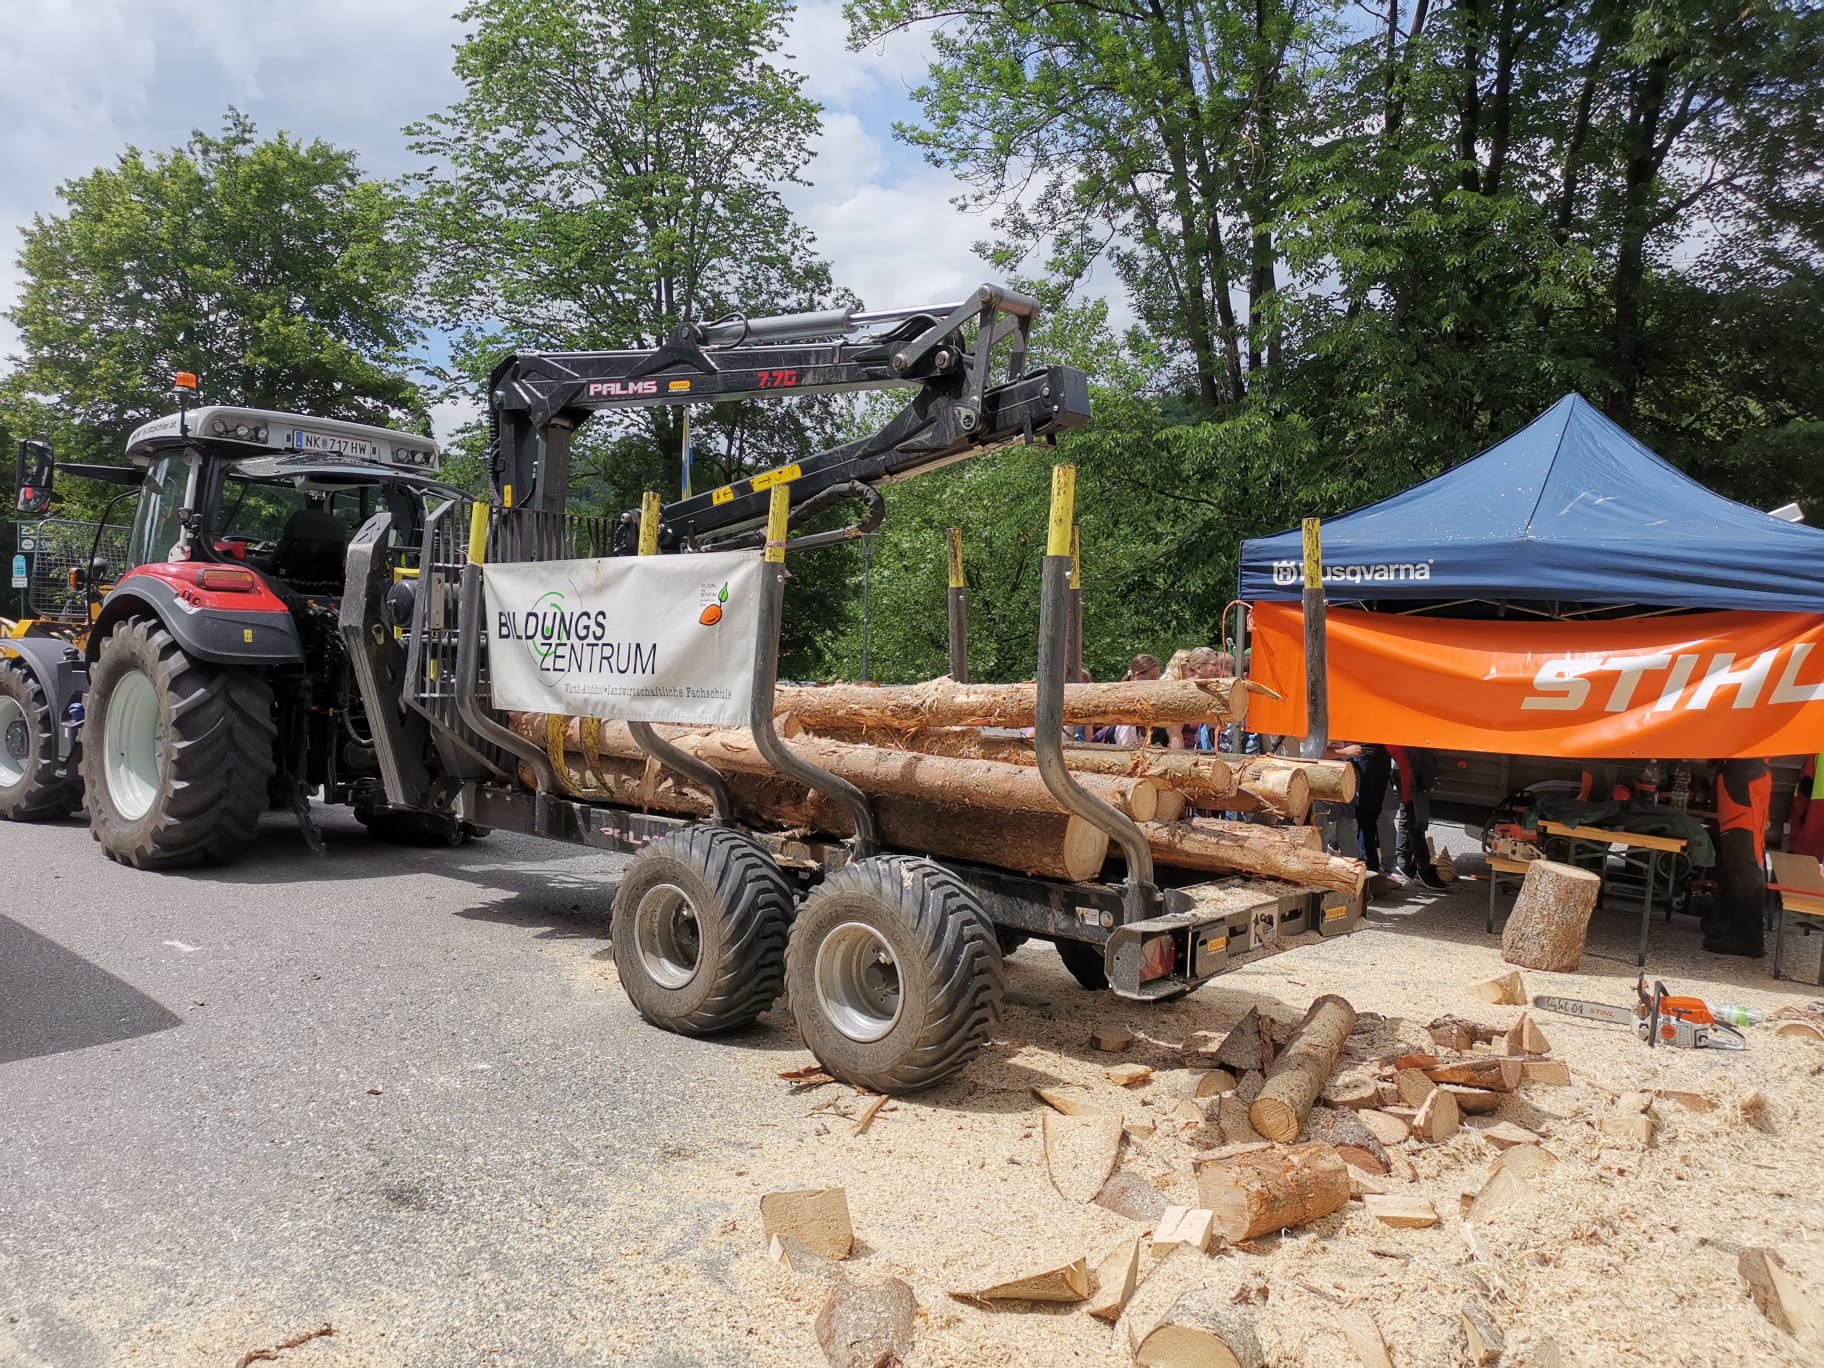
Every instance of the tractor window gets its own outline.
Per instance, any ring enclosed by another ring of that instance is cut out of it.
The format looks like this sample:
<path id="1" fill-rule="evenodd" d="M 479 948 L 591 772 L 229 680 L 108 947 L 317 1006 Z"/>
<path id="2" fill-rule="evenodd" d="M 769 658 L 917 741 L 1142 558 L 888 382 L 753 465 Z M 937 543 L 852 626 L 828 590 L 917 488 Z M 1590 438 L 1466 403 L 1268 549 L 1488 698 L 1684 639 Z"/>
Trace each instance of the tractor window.
<path id="1" fill-rule="evenodd" d="M 213 535 L 218 540 L 242 540 L 256 544 L 277 543 L 293 515 L 305 508 L 326 511 L 337 518 L 351 536 L 371 513 L 375 496 L 374 485 L 351 485 L 328 492 L 312 491 L 308 493 L 287 482 L 250 480 L 231 475 L 224 483 Z"/>
<path id="2" fill-rule="evenodd" d="M 186 454 L 159 457 L 151 463 L 140 497 L 133 525 L 129 554 L 131 564 L 137 566 L 170 560 L 182 537 L 182 528 L 177 516 L 189 497 L 192 463 Z"/>

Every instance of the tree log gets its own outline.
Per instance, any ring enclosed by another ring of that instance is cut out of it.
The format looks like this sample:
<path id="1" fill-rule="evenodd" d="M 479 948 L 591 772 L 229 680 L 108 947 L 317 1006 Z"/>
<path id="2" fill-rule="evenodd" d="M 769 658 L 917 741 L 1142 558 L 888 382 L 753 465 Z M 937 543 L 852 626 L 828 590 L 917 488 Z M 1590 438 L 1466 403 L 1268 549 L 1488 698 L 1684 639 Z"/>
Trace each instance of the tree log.
<path id="1" fill-rule="evenodd" d="M 1061 815 L 1002 811 L 931 799 L 886 795 L 875 800 L 875 813 L 884 844 L 899 849 L 953 858 L 1071 882 L 1093 881 L 1108 859 L 1109 837 L 1083 819 Z M 566 767 L 580 792 L 621 807 L 702 818 L 712 811 L 707 794 L 655 763 L 600 755 L 588 766 L 580 754 L 566 750 Z M 740 819 L 758 828 L 808 831 L 839 838 L 853 835 L 853 824 L 840 806 L 793 783 L 775 778 L 738 774 L 726 776 Z M 532 784 L 529 767 L 522 767 L 521 781 Z"/>
<path id="2" fill-rule="evenodd" d="M 1355 1024 L 1356 1014 L 1352 1006 L 1342 997 L 1327 994 L 1315 1000 L 1283 1050 L 1278 1053 L 1268 1072 L 1267 1081 L 1249 1109 L 1250 1124 L 1268 1139 L 1283 1143 L 1295 1140 L 1319 1092 L 1331 1075 L 1342 1047 Z"/>
<path id="3" fill-rule="evenodd" d="M 1134 1350 L 1134 1363 L 1151 1368 L 1264 1368 L 1267 1360 L 1248 1312 L 1208 1288 L 1194 1288 L 1181 1294 L 1164 1316 L 1140 1341 Z"/>
<path id="4" fill-rule="evenodd" d="M 1202 1206 L 1216 1213 L 1218 1232 L 1233 1243 L 1314 1221 L 1343 1208 L 1349 1200 L 1348 1168 L 1332 1146 L 1316 1144 L 1247 1152 L 1197 1168 L 1197 1182 Z"/>
<path id="5" fill-rule="evenodd" d="M 1302 769 L 1306 774 L 1310 798 L 1315 801 L 1354 803 L 1357 791 L 1357 771 L 1348 761 L 1310 759 L 1283 755 L 1255 756 L 1224 753 L 1217 757 L 1236 767 L 1265 762 Z"/>
<path id="6" fill-rule="evenodd" d="M 1142 829 L 1157 860 L 1166 866 L 1200 870 L 1244 872 L 1357 895 L 1361 892 L 1367 874 L 1361 861 L 1302 848 L 1287 841 L 1260 837 L 1257 829 L 1241 823 L 1247 834 L 1239 834 L 1200 822 L 1142 823 Z"/>
<path id="7" fill-rule="evenodd" d="M 1303 768 L 1283 764 L 1275 760 L 1258 758 L 1232 766 L 1238 790 L 1272 810 L 1288 816 L 1301 822 L 1309 812 L 1310 802 L 1309 777 Z"/>
<path id="8" fill-rule="evenodd" d="M 1035 769 L 986 761 L 956 759 L 803 738 L 789 743 L 798 754 L 867 792 L 964 802 L 969 806 L 1028 812 L 1062 812 Z M 661 727 L 658 733 L 680 749 L 724 772 L 772 776 L 776 773 L 760 753 L 749 732 L 738 729 L 694 729 Z M 1081 780 L 1082 787 L 1138 821 L 1151 820 L 1157 810 L 1158 785 L 1151 780 L 1089 776 Z M 594 746 L 599 754 L 632 759 L 645 758 L 625 723 L 602 722 Z M 509 716 L 514 730 L 543 746 L 547 723 L 543 715 L 514 713 Z M 581 718 L 566 719 L 565 748 L 586 751 Z"/>
<path id="9" fill-rule="evenodd" d="M 1200 831 L 1212 832 L 1243 841 L 1263 840 L 1284 842 L 1296 848 L 1321 852 L 1324 848 L 1322 833 L 1319 828 L 1301 825 L 1270 825 L 1263 823 L 1252 823 L 1209 817 L 1197 817 L 1189 820 Z"/>
<path id="10" fill-rule="evenodd" d="M 843 684 L 820 687 L 780 687 L 776 694 L 776 714 L 789 714 L 812 731 L 866 726 L 906 731 L 935 727 L 1027 727 L 1035 722 L 1036 684 L 960 684 L 944 677 L 915 685 L 877 687 Z M 1249 684 L 1238 679 L 1067 684 L 1064 689 L 1064 725 L 1124 723 L 1148 728 L 1235 722 L 1245 719 Z"/>
<path id="11" fill-rule="evenodd" d="M 1522 887 L 1502 934 L 1502 958 L 1509 963 L 1543 971 L 1570 972 L 1577 969 L 1582 955 L 1588 923 L 1601 889 L 1601 877 L 1593 871 L 1553 861 L 1537 860 L 1528 863 Z"/>

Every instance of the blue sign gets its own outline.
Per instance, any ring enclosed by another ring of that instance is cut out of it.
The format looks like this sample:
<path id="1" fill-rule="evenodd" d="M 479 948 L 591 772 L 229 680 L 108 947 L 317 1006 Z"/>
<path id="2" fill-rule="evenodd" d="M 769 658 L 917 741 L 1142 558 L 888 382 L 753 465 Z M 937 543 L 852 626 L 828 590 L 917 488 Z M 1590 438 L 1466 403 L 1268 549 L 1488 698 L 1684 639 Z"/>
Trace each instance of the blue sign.
<path id="1" fill-rule="evenodd" d="M 29 580 L 26 555 L 22 553 L 13 555 L 12 566 L 12 588 L 27 588 Z"/>

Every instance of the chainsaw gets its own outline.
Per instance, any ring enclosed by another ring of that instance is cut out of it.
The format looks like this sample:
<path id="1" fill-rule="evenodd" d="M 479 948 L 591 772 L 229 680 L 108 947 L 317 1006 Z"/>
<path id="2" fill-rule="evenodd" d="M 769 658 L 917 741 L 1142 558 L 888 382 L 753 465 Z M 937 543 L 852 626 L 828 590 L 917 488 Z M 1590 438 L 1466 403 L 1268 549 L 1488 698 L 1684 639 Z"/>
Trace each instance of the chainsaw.
<path id="1" fill-rule="evenodd" d="M 1633 1026 L 1636 1033 L 1652 1047 L 1662 1044 L 1675 1047 L 1736 1050 L 1747 1049 L 1747 1039 L 1736 1027 L 1717 1021 L 1707 1004 L 1700 998 L 1671 995 L 1663 982 L 1655 981 L 1650 991 L 1643 973 L 1637 984 L 1637 1003 L 1631 1008 L 1547 995 L 1537 995 L 1531 1000 L 1535 1008 L 1587 1020 Z"/>

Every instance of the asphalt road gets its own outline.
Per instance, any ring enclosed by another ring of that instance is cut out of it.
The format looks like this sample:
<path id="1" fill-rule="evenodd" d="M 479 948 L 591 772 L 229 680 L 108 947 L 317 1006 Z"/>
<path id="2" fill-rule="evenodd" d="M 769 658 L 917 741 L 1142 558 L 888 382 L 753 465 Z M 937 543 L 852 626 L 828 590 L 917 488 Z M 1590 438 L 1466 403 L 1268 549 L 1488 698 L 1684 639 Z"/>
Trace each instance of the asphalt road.
<path id="1" fill-rule="evenodd" d="M 325 855 L 309 855 L 286 817 L 267 817 L 258 848 L 234 865 L 178 875 L 140 874 L 105 861 L 80 820 L 47 827 L 0 826 L 0 1364 L 238 1364 L 241 1355 L 331 1322 L 337 1334 L 280 1357 L 298 1364 L 742 1364 L 751 1356 L 718 1319 L 732 1246 L 715 1238 L 732 1210 L 700 1176 L 735 1144 L 704 1123 L 702 1103 L 740 1085 L 739 1051 L 799 1049 L 789 1030 L 762 1028 L 722 1042 L 687 1041 L 645 1026 L 607 971 L 606 916 L 620 860 L 502 834 L 457 850 L 400 849 L 375 843 L 343 815 L 329 814 Z"/>

